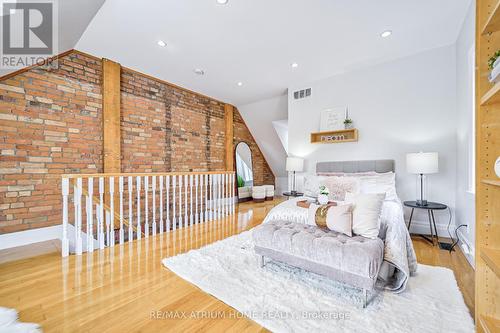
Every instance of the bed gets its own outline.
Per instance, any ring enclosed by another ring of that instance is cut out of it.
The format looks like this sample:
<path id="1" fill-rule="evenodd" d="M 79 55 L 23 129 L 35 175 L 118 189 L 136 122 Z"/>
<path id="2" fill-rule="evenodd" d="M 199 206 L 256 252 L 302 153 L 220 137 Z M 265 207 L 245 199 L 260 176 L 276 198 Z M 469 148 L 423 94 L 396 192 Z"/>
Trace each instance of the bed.
<path id="1" fill-rule="evenodd" d="M 393 196 L 389 196 L 384 202 L 381 210 L 379 237 L 384 243 L 383 263 L 379 275 L 379 284 L 388 290 L 398 293 L 404 291 L 410 276 L 416 272 L 417 266 L 416 257 L 410 236 L 405 224 L 402 204 L 395 191 Z M 316 173 L 330 175 L 357 176 L 361 174 L 381 174 L 394 172 L 394 160 L 371 160 L 367 161 L 319 162 L 316 166 Z M 285 201 L 272 209 L 265 218 L 264 223 L 278 220 L 306 224 L 308 217 L 308 209 L 297 206 L 297 201 L 304 200 L 304 196 Z"/>

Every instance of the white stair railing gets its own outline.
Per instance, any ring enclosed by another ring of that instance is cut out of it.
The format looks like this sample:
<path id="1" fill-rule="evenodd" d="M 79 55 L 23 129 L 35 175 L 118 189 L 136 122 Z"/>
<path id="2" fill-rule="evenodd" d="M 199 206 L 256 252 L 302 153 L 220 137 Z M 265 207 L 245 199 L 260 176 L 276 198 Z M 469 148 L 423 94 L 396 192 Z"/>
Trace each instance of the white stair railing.
<path id="1" fill-rule="evenodd" d="M 235 172 L 219 172 L 159 173 L 140 174 L 136 173 L 62 175 L 62 256 L 68 256 L 71 249 L 76 255 L 81 255 L 83 251 L 92 252 L 97 248 L 101 249 L 159 233 L 163 233 L 222 218 L 235 212 L 234 196 Z M 85 202 L 82 206 L 82 196 Z"/>

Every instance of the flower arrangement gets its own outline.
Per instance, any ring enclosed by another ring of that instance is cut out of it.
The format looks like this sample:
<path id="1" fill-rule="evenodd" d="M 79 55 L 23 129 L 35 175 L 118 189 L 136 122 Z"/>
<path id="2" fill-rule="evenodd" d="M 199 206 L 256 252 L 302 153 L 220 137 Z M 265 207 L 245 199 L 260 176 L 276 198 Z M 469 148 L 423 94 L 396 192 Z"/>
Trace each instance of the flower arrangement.
<path id="1" fill-rule="evenodd" d="M 319 188 L 318 203 L 322 205 L 327 204 L 328 202 L 328 196 L 330 192 L 329 191 L 328 187 L 321 185 Z"/>
<path id="2" fill-rule="evenodd" d="M 328 187 L 327 187 L 323 185 L 322 184 L 319 188 L 319 194 L 325 195 L 329 195 L 330 192 L 329 191 Z"/>

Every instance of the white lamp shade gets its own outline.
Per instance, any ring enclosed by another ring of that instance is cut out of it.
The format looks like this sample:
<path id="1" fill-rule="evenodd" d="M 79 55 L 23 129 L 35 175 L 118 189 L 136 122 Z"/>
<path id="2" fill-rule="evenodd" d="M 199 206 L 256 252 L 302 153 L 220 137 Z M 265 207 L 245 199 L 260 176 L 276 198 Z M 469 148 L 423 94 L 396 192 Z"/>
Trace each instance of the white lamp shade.
<path id="1" fill-rule="evenodd" d="M 298 172 L 302 172 L 303 171 L 304 161 L 302 158 L 292 157 L 287 157 L 286 162 L 286 171 L 292 172 L 293 171 Z"/>
<path id="2" fill-rule="evenodd" d="M 439 172 L 438 161 L 438 152 L 433 152 L 425 153 L 421 152 L 419 153 L 408 153 L 406 156 L 407 165 L 407 169 L 408 173 L 417 174 L 430 174 Z"/>

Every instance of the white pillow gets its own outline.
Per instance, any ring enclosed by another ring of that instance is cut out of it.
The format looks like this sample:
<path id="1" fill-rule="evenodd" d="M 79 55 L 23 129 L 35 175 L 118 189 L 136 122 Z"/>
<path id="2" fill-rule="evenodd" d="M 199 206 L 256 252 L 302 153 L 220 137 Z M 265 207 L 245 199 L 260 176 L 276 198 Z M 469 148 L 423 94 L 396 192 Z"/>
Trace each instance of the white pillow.
<path id="1" fill-rule="evenodd" d="M 378 237 L 379 233 L 381 209 L 386 195 L 385 193 L 379 193 L 375 194 L 369 193 L 360 193 L 358 194 L 346 193 L 346 201 L 353 203 L 353 222 L 352 229 L 353 233 L 365 237 L 374 239 Z"/>
<path id="2" fill-rule="evenodd" d="M 370 193 L 374 194 L 379 193 L 386 193 L 386 197 L 385 200 L 398 200 L 398 198 L 395 186 L 395 173 L 391 172 L 383 173 L 371 176 L 360 176 L 360 193 Z"/>
<path id="3" fill-rule="evenodd" d="M 334 206 L 330 206 L 327 208 L 326 221 L 326 227 L 330 230 L 345 234 L 350 237 L 352 236 L 352 212 L 353 204 L 344 204 L 342 205 Z M 309 206 L 308 213 L 308 219 L 307 224 L 317 226 L 316 215 L 317 209 L 322 207 L 313 203 Z"/>
<path id="4" fill-rule="evenodd" d="M 314 197 L 318 197 L 320 184 L 321 186 L 326 177 L 313 175 L 305 175 L 304 178 L 304 187 L 303 191 L 306 196 Z"/>

